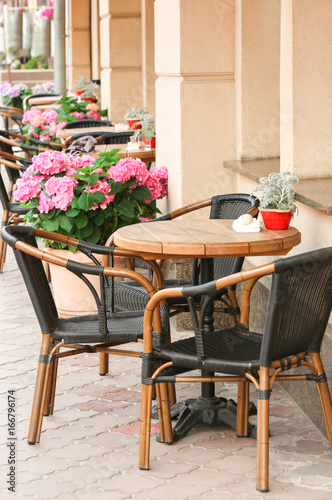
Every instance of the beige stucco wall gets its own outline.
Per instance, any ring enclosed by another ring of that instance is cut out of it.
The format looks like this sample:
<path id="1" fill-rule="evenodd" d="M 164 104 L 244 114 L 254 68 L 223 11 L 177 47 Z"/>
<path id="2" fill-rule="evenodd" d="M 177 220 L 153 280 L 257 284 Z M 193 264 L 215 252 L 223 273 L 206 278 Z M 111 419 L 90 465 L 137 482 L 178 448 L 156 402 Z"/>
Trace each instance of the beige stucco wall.
<path id="1" fill-rule="evenodd" d="M 90 10 L 87 5 L 86 8 L 82 8 L 82 2 L 79 0 L 68 0 L 66 4 L 66 70 L 67 90 L 73 90 L 75 80 L 82 75 L 90 77 L 91 68 L 90 51 Z"/>
<path id="2" fill-rule="evenodd" d="M 237 74 L 236 72 L 237 100 L 236 104 L 238 109 L 237 116 L 238 121 L 237 132 L 237 159 L 248 159 L 279 156 L 279 110 L 280 106 L 279 89 L 280 35 L 280 0 L 245 0 L 238 3 L 236 13 L 236 32 L 238 33 L 236 46 Z"/>
<path id="3" fill-rule="evenodd" d="M 293 115 L 290 126 L 281 131 L 281 163 L 283 169 L 290 165 L 296 175 L 303 178 L 314 177 L 332 176 L 332 95 L 331 91 L 332 81 L 332 67 L 331 63 L 332 45 L 331 29 L 332 25 L 332 2 L 321 0 L 312 1 L 308 0 L 282 0 L 281 45 L 281 105 L 287 108 L 289 113 Z"/>
<path id="4" fill-rule="evenodd" d="M 155 69 L 158 78 L 156 84 L 157 150 L 157 164 L 167 166 L 169 170 L 169 184 L 168 209 L 172 210 L 182 205 L 217 194 L 229 191 L 230 176 L 221 169 L 222 161 L 235 157 L 234 38 L 234 9 L 232 5 L 220 13 L 219 4 L 213 0 L 209 0 L 203 3 L 198 0 L 155 0 Z"/>

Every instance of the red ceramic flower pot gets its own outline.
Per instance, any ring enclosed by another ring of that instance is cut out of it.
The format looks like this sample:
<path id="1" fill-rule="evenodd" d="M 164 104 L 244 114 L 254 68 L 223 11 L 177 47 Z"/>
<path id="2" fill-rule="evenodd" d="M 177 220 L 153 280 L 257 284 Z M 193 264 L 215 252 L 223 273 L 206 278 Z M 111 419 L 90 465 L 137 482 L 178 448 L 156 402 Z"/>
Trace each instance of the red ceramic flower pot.
<path id="1" fill-rule="evenodd" d="M 290 210 L 273 210 L 259 209 L 262 216 L 265 227 L 268 229 L 280 230 L 288 228 L 291 220 L 292 215 Z"/>
<path id="2" fill-rule="evenodd" d="M 143 137 L 142 135 L 142 138 L 144 142 L 147 146 L 151 147 L 151 149 L 152 149 L 156 147 L 156 136 L 154 136 L 149 142 L 144 135 Z"/>
<path id="3" fill-rule="evenodd" d="M 96 99 L 95 99 L 91 97 L 83 97 L 83 100 L 86 102 L 96 103 Z"/>
<path id="4" fill-rule="evenodd" d="M 141 127 L 140 120 L 138 119 L 127 119 L 128 124 L 131 130 L 132 129 L 140 129 Z"/>

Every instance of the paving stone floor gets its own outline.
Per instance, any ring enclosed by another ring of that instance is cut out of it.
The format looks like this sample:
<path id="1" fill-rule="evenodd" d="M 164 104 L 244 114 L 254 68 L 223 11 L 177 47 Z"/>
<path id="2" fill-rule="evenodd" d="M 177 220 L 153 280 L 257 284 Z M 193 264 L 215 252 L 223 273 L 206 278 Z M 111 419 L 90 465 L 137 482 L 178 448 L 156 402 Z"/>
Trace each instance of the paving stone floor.
<path id="1" fill-rule="evenodd" d="M 253 439 L 235 437 L 234 431 L 224 425 L 198 426 L 180 441 L 170 446 L 158 443 L 152 438 L 150 471 L 140 471 L 137 466 L 138 454 L 140 395 L 140 361 L 134 358 L 112 357 L 111 374 L 105 377 L 98 376 L 98 360 L 96 355 L 90 354 L 61 360 L 59 371 L 55 411 L 53 416 L 45 417 L 40 445 L 29 446 L 26 441 L 39 350 L 40 336 L 38 324 L 10 249 L 4 270 L 0 277 L 0 395 L 1 416 L 0 425 L 1 472 L 0 481 L 1 499 L 13 498 L 34 499 L 122 500 L 129 499 L 158 500 L 233 499 L 240 500 L 263 499 L 282 499 L 327 500 L 332 498 L 332 461 L 328 441 L 279 386 L 273 390 L 271 401 L 270 478 L 270 493 L 262 494 L 255 490 L 256 444 Z M 8 446 L 7 395 L 9 390 L 16 390 L 16 493 L 7 492 L 8 458 L 11 450 Z M 199 386 L 178 385 L 178 398 L 182 399 L 199 394 Z M 235 387 L 218 387 L 218 395 L 235 397 Z M 155 420 L 152 431 L 156 435 L 158 426 Z"/>

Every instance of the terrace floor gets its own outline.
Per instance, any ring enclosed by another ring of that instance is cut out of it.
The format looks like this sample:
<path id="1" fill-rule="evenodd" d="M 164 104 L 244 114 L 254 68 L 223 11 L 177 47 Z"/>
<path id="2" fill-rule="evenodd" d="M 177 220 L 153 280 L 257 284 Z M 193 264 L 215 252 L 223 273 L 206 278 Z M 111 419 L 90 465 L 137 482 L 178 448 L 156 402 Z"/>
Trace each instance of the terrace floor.
<path id="1" fill-rule="evenodd" d="M 45 417 L 40 445 L 29 446 L 26 441 L 41 336 L 34 312 L 12 254 L 9 249 L 4 271 L 0 276 L 0 390 L 1 396 L 0 447 L 2 470 L 0 488 L 2 499 L 17 497 L 25 499 L 106 499 L 118 500 L 133 499 L 156 500 L 233 499 L 240 500 L 263 499 L 283 499 L 327 500 L 332 498 L 332 462 L 330 448 L 326 439 L 279 385 L 273 390 L 271 401 L 270 477 L 270 493 L 261 494 L 255 490 L 256 442 L 249 438 L 240 439 L 235 437 L 234 431 L 225 425 L 199 425 L 184 438 L 171 446 L 158 443 L 152 438 L 150 471 L 140 471 L 137 465 L 138 457 L 140 395 L 140 362 L 135 358 L 112 357 L 111 375 L 99 377 L 97 355 L 89 354 L 61 360 L 59 370 L 55 411 L 53 416 Z M 7 491 L 8 458 L 10 451 L 8 447 L 7 394 L 13 388 L 16 392 L 16 493 Z M 179 400 L 199 393 L 199 386 L 177 384 L 177 392 Z M 218 387 L 219 395 L 235 398 L 235 387 Z M 157 421 L 153 421 L 153 435 L 157 432 Z M 255 402 L 254 391 L 251 399 Z"/>

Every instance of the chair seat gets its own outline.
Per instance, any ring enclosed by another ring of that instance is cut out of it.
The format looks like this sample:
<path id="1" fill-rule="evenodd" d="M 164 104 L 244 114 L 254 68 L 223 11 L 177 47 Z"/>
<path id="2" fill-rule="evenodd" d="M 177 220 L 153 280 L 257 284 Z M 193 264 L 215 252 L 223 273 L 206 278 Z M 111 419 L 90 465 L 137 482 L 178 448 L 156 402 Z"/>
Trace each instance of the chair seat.
<path id="1" fill-rule="evenodd" d="M 262 335 L 258 333 L 252 332 L 241 324 L 239 324 L 227 329 L 209 333 L 204 336 L 204 343 L 206 356 L 204 359 L 204 366 L 197 357 L 196 342 L 195 336 L 160 347 L 155 347 L 154 352 L 161 358 L 165 360 L 172 360 L 174 366 L 181 367 L 186 367 L 192 369 L 203 369 L 212 372 L 224 372 L 237 375 L 244 375 L 246 369 L 250 369 L 255 370 L 259 369 L 259 361 L 262 339 Z"/>
<path id="2" fill-rule="evenodd" d="M 99 330 L 100 324 L 97 314 L 93 315 L 76 316 L 64 319 L 59 319 L 53 334 L 54 338 L 58 340 L 63 340 L 67 343 L 80 343 L 85 342 L 89 343 L 102 342 L 119 342 L 123 343 L 128 342 L 137 342 L 137 338 L 142 338 L 143 334 L 143 321 L 144 311 L 129 312 L 119 312 L 115 313 L 111 316 L 107 314 L 107 335 L 103 335 Z"/>

